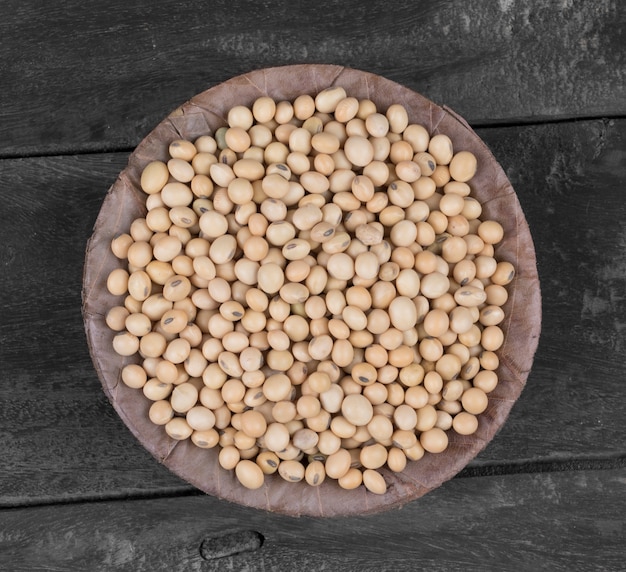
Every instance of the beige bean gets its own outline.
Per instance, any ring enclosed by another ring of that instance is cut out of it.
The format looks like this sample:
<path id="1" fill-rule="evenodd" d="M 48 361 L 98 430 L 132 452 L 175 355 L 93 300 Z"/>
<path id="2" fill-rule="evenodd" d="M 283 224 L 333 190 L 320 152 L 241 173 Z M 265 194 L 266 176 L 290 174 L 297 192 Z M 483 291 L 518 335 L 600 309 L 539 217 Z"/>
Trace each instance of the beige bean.
<path id="1" fill-rule="evenodd" d="M 280 297 L 289 304 L 294 304 L 303 303 L 309 298 L 309 291 L 304 284 L 290 282 L 282 286 L 279 291 Z"/>
<path id="2" fill-rule="evenodd" d="M 412 300 L 405 296 L 398 296 L 392 300 L 389 306 L 389 313 L 391 324 L 399 330 L 404 331 L 415 326 L 417 322 L 417 310 Z"/>
<path id="3" fill-rule="evenodd" d="M 235 473 L 238 480 L 243 486 L 249 489 L 254 490 L 261 488 L 264 483 L 264 474 L 260 466 L 252 460 L 242 459 L 244 460 L 239 460 L 235 466 Z"/>
<path id="4" fill-rule="evenodd" d="M 460 306 L 469 307 L 476 307 L 485 302 L 487 297 L 487 293 L 478 287 L 467 285 L 468 286 L 463 286 L 456 290 L 454 294 L 454 299 Z"/>
<path id="5" fill-rule="evenodd" d="M 338 479 L 344 476 L 349 471 L 352 460 L 350 453 L 345 448 L 340 448 L 335 452 L 327 456 L 325 463 L 325 470 L 327 476 L 334 479 Z"/>
<path id="6" fill-rule="evenodd" d="M 342 87 L 337 86 L 324 89 L 314 97 L 315 107 L 319 112 L 326 113 L 333 113 L 341 101 L 347 97 L 346 90 Z"/>
<path id="7" fill-rule="evenodd" d="M 293 238 L 286 243 L 282 248 L 282 255 L 287 260 L 300 260 L 306 257 L 310 253 L 311 247 L 310 243 L 306 240 L 298 238 Z"/>

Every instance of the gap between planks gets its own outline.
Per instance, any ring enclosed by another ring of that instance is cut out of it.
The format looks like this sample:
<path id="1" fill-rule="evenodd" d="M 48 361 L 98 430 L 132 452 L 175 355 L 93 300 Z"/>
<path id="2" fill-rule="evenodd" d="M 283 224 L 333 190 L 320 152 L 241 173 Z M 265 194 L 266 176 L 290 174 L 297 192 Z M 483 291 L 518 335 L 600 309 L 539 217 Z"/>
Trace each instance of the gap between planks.
<path id="1" fill-rule="evenodd" d="M 510 128 L 521 128 L 554 124 L 575 123 L 595 121 L 609 121 L 626 119 L 626 115 L 599 115 L 556 117 L 540 117 L 534 116 L 518 118 L 512 121 L 501 122 L 497 121 L 492 122 L 484 121 L 470 123 L 470 127 L 474 130 L 484 130 Z M 52 149 L 48 151 L 19 153 L 0 153 L 0 160 L 31 159 L 50 157 L 74 156 L 121 153 L 131 154 L 137 146 L 130 147 L 126 146 L 101 146 L 99 142 L 92 145 L 84 145 L 77 149 L 67 148 Z"/>
<path id="2" fill-rule="evenodd" d="M 504 464 L 490 464 L 469 466 L 461 470 L 453 479 L 482 478 L 486 477 L 552 473 L 614 470 L 626 467 L 626 456 L 612 456 L 600 458 L 577 458 L 564 460 L 544 461 L 530 461 L 508 462 Z M 66 505 L 80 503 L 93 503 L 119 501 L 136 501 L 178 497 L 207 496 L 204 492 L 190 485 L 181 486 L 154 491 L 145 491 L 112 493 L 101 495 L 81 495 L 73 498 L 25 499 L 18 502 L 0 502 L 0 510 L 9 509 L 34 508 L 55 505 Z"/>

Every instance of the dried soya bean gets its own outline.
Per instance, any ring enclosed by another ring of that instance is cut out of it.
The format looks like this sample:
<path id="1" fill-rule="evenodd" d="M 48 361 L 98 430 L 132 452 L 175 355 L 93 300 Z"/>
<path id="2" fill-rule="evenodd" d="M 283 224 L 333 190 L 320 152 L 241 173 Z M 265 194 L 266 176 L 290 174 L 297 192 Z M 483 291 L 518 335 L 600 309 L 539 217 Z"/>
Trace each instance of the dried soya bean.
<path id="1" fill-rule="evenodd" d="M 146 195 L 147 214 L 111 241 L 111 250 L 121 264 L 108 275 L 105 286 L 115 300 L 106 316 L 114 351 L 126 359 L 138 355 L 142 361 L 122 366 L 121 381 L 150 399 L 149 418 L 175 440 L 189 439 L 200 448 L 219 447 L 219 466 L 233 471 L 243 487 L 256 490 L 264 486 L 265 476 L 277 473 L 283 480 L 317 486 L 331 478 L 345 491 L 363 486 L 372 494 L 385 494 L 388 487 L 379 469 L 403 471 L 408 463 L 446 450 L 451 430 L 463 436 L 475 433 L 497 383 L 498 351 L 505 342 L 505 305 L 516 268 L 509 261 L 497 260 L 497 246 L 505 238 L 504 227 L 497 221 L 482 219 L 482 206 L 470 193 L 480 162 L 470 150 L 455 149 L 450 137 L 411 122 L 405 107 L 396 103 L 381 111 L 371 100 L 359 100 L 338 86 L 288 102 L 260 96 L 250 107 L 235 104 L 227 114 L 227 125 L 192 141 L 177 138 L 168 145 L 169 158 L 146 163 L 139 182 Z"/>

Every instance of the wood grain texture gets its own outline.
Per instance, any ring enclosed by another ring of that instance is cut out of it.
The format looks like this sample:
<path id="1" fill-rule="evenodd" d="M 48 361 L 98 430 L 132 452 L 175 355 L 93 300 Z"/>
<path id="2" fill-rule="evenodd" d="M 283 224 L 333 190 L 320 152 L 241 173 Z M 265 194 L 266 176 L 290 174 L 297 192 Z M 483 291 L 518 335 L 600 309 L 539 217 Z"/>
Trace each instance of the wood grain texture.
<path id="1" fill-rule="evenodd" d="M 104 4 L 68 0 L 62 4 L 7 0 L 2 11 L 12 16 L 0 21 L 2 86 L 0 93 L 0 157 L 133 148 L 166 114 L 198 93 L 233 76 L 258 68 L 297 63 L 333 63 L 381 74 L 419 92 L 439 104 L 446 104 L 474 124 L 579 117 L 624 115 L 626 108 L 626 61 L 621 30 L 626 22 L 626 5 L 615 0 L 553 2 L 549 0 L 533 0 L 521 6 L 509 0 L 462 3 L 437 0 L 426 2 L 369 2 L 366 11 L 359 2 L 229 2 L 221 0 L 210 2 L 165 0 L 148 6 L 116 0 Z"/>
<path id="2" fill-rule="evenodd" d="M 622 121 L 605 120 L 561 125 L 541 125 L 518 129 L 479 130 L 503 165 L 521 200 L 534 239 L 542 288 L 544 318 L 542 336 L 531 377 L 519 406 L 526 408 L 528 413 L 514 414 L 502 431 L 502 440 L 493 441 L 486 452 L 494 456 L 501 444 L 524 432 L 526 414 L 543 411 L 545 417 L 534 421 L 544 426 L 537 435 L 517 443 L 519 456 L 531 458 L 549 451 L 554 460 L 563 460 L 573 453 L 572 444 L 597 442 L 601 448 L 587 453 L 591 456 L 602 455 L 606 444 L 621 439 L 605 424 L 609 418 L 624 419 L 626 407 L 605 382 L 623 376 L 626 345 L 626 204 L 622 195 L 626 178 L 626 124 Z M 558 431 L 563 446 L 546 446 L 547 434 Z"/>
<path id="3" fill-rule="evenodd" d="M 126 434 L 125 428 L 108 403 L 93 372 L 82 327 L 80 290 L 85 245 L 105 192 L 125 163 L 126 154 L 40 159 L 22 159 L 0 162 L 0 171 L 12 182 L 0 190 L 3 206 L 0 212 L 2 231 L 0 255 L 0 279 L 2 328 L 0 332 L 0 362 L 3 366 L 0 394 L 0 430 L 3 461 L 0 465 L 0 496 L 7 502 L 31 502 L 38 498 L 49 498 L 50 493 L 59 500 L 73 498 L 79 490 L 95 498 L 103 494 L 108 496 L 119 487 L 119 494 L 124 496 L 144 488 L 146 483 L 171 491 L 180 489 L 180 482 L 172 478 L 167 470 L 151 465 L 151 456 Z"/>
<path id="4" fill-rule="evenodd" d="M 127 160 L 127 153 L 0 160 L 0 180 L 12 182 L 0 188 L 0 267 L 0 313 L 4 326 L 0 331 L 0 363 L 4 364 L 0 389 L 0 431 L 3 462 L 0 466 L 0 504 L 5 507 L 77 499 L 115 498 L 191 491 L 190 487 L 159 465 L 135 441 L 106 401 L 88 354 L 80 311 L 80 295 L 84 249 L 104 195 Z M 517 192 L 535 240 L 544 304 L 544 324 L 538 352 L 526 387 L 503 429 L 472 464 L 473 474 L 488 474 L 498 467 L 549 468 L 551 462 L 561 462 L 560 468 L 589 462 L 620 463 L 626 458 L 624 415 L 624 350 L 626 339 L 626 225 L 626 208 L 622 195 L 626 172 L 626 120 L 601 120 L 510 128 L 486 128 L 478 131 L 500 161 Z"/>
<path id="5" fill-rule="evenodd" d="M 113 502 L 81 503 L 0 511 L 0 568 L 14 572 L 58 571 L 79 572 L 86 570 L 143 572 L 164 571 L 306 571 L 387 572 L 411 571 L 516 572 L 547 570 L 551 572 L 622 571 L 626 552 L 623 544 L 626 503 L 626 471 L 618 470 L 456 479 L 401 509 L 375 516 L 331 519 L 289 518 L 231 505 L 206 496 Z"/>

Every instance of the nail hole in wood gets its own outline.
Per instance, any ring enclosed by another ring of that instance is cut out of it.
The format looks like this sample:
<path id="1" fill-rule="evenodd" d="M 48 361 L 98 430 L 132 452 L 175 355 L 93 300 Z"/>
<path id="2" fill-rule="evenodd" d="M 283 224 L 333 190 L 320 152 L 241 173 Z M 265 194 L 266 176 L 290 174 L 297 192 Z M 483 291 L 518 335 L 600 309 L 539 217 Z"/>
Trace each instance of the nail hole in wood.
<path id="1" fill-rule="evenodd" d="M 264 537 L 258 532 L 250 530 L 240 531 L 230 532 L 207 538 L 203 540 L 200 546 L 200 554 L 204 560 L 214 560 L 246 552 L 251 552 L 259 549 L 262 545 L 264 541 Z"/>

